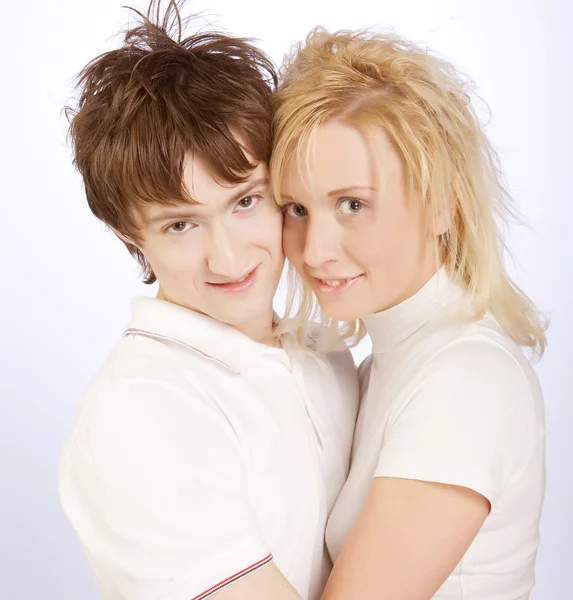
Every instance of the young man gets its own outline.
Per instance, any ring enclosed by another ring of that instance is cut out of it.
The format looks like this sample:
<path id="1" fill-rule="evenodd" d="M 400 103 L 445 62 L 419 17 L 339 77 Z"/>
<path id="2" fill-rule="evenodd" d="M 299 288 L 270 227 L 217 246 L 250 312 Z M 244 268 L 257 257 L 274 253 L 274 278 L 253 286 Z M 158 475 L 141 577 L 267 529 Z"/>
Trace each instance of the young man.
<path id="1" fill-rule="evenodd" d="M 269 98 L 276 80 L 272 65 L 262 53 L 245 41 L 207 32 L 181 40 L 178 7 L 171 2 L 160 25 L 142 17 L 139 25 L 127 33 L 124 47 L 99 56 L 87 66 L 80 77 L 81 97 L 71 125 L 75 162 L 83 178 L 91 211 L 115 231 L 143 266 L 147 282 L 159 281 L 158 298 L 135 298 L 128 329 L 84 395 L 73 430 L 61 455 L 60 490 L 63 507 L 78 535 L 105 600 L 198 600 L 216 595 L 218 600 L 316 600 L 331 569 L 324 545 L 325 520 L 346 477 L 357 404 L 356 373 L 349 353 L 339 352 L 319 360 L 273 323 L 272 301 L 283 266 L 281 238 L 282 218 L 269 192 L 267 165 L 271 141 Z"/>

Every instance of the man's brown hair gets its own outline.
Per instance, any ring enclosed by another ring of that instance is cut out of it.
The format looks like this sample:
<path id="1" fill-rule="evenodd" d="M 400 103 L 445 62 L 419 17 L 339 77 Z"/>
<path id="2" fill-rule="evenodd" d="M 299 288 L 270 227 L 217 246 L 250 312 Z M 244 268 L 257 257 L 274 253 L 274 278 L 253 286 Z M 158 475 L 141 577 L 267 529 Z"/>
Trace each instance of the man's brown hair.
<path id="1" fill-rule="evenodd" d="M 180 15 L 184 1 L 171 0 L 163 11 L 160 0 L 152 0 L 145 15 L 131 8 L 137 16 L 137 24 L 125 32 L 123 46 L 96 57 L 80 73 L 78 83 L 80 92 L 77 109 L 67 109 L 75 164 L 83 178 L 88 204 L 94 215 L 116 231 L 135 241 L 140 240 L 134 219 L 135 209 L 145 203 L 154 202 L 169 204 L 190 199 L 183 186 L 183 165 L 187 152 L 201 157 L 211 169 L 214 177 L 228 183 L 238 183 L 245 180 L 254 166 L 231 131 L 238 131 L 247 139 L 249 152 L 256 163 L 269 160 L 272 140 L 270 98 L 277 84 L 277 76 L 272 62 L 247 39 L 233 37 L 217 32 L 202 32 L 182 38 L 187 21 Z M 155 277 L 145 258 L 134 245 L 126 244 L 131 254 L 137 258 L 143 268 L 145 283 L 154 283 Z"/>

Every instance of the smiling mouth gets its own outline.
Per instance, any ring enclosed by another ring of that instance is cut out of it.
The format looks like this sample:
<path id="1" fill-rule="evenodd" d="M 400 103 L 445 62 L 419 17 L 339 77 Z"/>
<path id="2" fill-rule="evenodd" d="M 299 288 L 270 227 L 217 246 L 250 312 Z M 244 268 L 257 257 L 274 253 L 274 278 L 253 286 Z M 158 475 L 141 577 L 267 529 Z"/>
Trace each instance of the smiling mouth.
<path id="1" fill-rule="evenodd" d="M 255 281 L 257 272 L 260 265 L 257 265 L 254 269 L 239 279 L 235 281 L 223 283 L 214 283 L 208 282 L 208 285 L 221 290 L 234 293 L 241 292 L 245 291 L 251 287 Z"/>
<path id="2" fill-rule="evenodd" d="M 313 277 L 314 286 L 320 293 L 335 293 L 344 291 L 350 288 L 354 283 L 360 279 L 363 275 L 362 274 L 351 278 L 329 279 L 324 279 Z"/>

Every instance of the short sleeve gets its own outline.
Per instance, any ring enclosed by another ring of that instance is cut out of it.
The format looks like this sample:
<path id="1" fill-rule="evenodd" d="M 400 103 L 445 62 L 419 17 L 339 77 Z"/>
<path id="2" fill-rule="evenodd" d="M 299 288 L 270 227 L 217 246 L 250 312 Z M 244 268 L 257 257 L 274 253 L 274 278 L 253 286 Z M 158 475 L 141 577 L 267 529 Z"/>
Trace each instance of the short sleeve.
<path id="1" fill-rule="evenodd" d="M 62 502 L 100 582 L 112 596 L 126 600 L 200 600 L 270 561 L 270 552 L 262 540 L 249 501 L 241 448 L 224 414 L 199 392 L 166 387 L 162 381 L 115 384 L 107 397 L 93 407 L 76 437 L 67 465 L 66 485 L 61 486 Z"/>
<path id="2" fill-rule="evenodd" d="M 529 461 L 535 444 L 536 422 L 533 393 L 528 377 L 516 358 L 502 347 L 486 341 L 464 341 L 445 349 L 430 361 L 419 375 L 411 393 L 403 401 L 389 422 L 385 442 L 381 450 L 375 476 L 413 479 L 462 486 L 472 489 L 487 498 L 493 506 L 516 475 Z"/>

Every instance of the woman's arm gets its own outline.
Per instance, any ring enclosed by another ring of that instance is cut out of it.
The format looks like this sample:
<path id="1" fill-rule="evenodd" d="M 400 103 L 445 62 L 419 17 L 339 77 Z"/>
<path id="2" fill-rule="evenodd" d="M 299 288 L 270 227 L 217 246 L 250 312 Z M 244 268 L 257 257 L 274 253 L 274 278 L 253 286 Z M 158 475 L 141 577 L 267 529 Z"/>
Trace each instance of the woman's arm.
<path id="1" fill-rule="evenodd" d="M 464 487 L 397 478 L 381 477 L 374 479 L 362 511 L 337 560 L 323 596 L 323 600 L 427 600 L 432 597 L 460 561 L 480 529 L 491 508 L 488 500 L 476 492 Z"/>
<path id="2" fill-rule="evenodd" d="M 336 560 L 323 600 L 428 600 L 434 595 L 461 560 L 482 526 L 493 505 L 494 509 L 514 478 L 529 462 L 540 427 L 530 384 L 525 372 L 513 355 L 497 345 L 474 338 L 443 350 L 428 366 L 420 382 L 396 409 L 386 428 L 383 443 L 364 504 Z"/>

